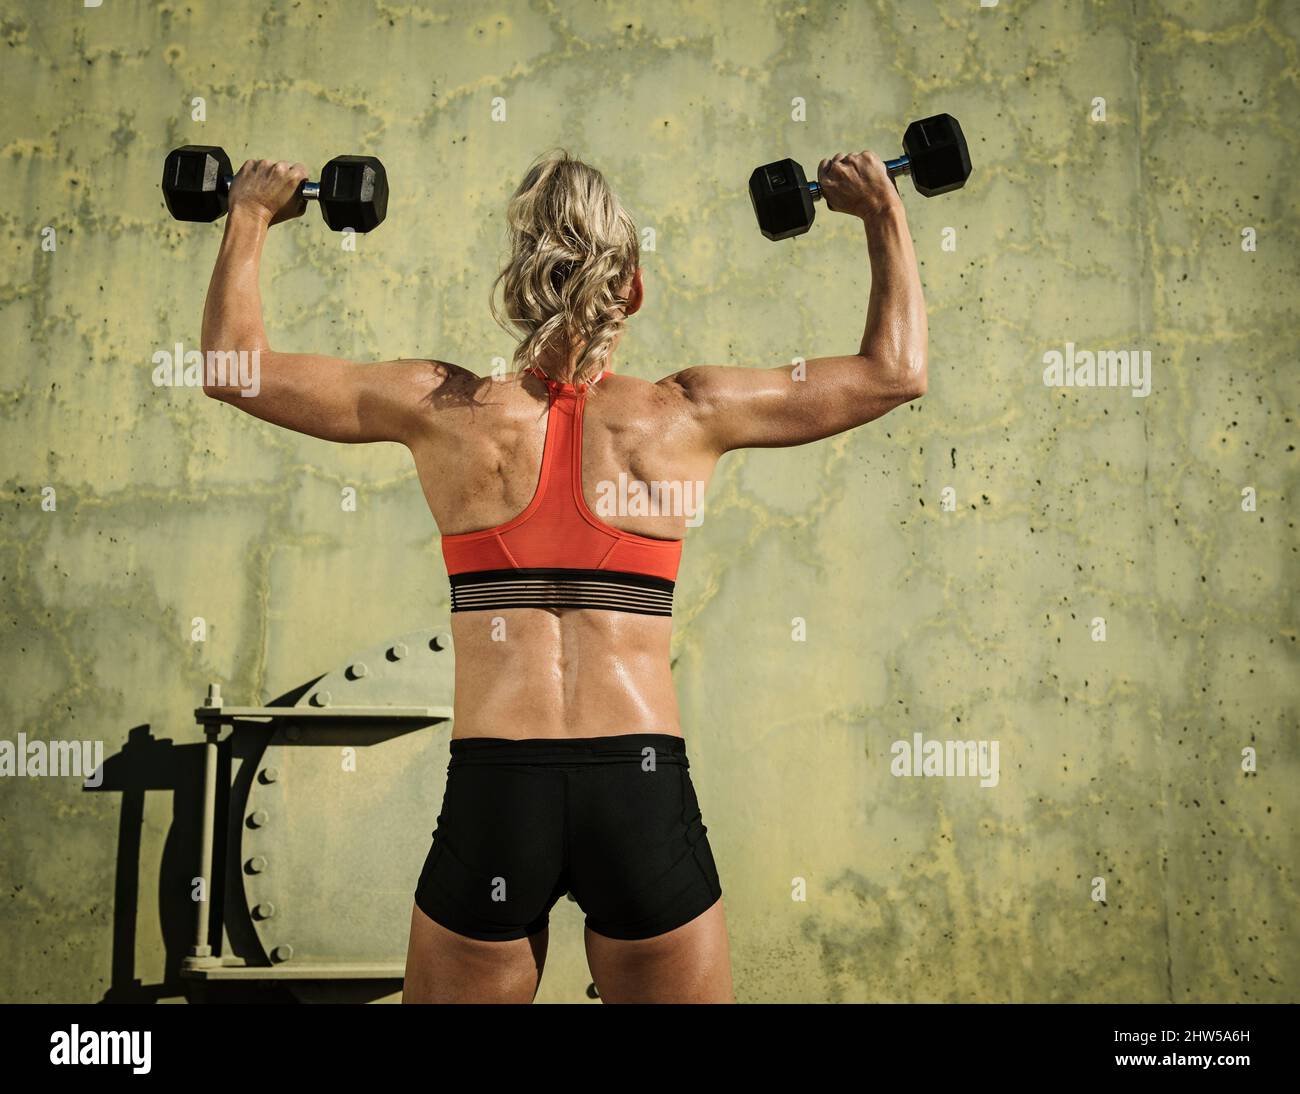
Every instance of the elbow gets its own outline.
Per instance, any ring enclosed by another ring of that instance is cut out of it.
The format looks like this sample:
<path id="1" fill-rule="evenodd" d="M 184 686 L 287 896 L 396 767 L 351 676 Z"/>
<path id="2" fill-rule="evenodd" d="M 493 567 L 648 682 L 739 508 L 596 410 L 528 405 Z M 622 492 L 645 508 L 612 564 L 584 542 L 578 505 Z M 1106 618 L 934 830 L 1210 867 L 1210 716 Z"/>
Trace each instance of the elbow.
<path id="1" fill-rule="evenodd" d="M 261 367 L 271 352 L 259 346 L 246 340 L 209 336 L 205 335 L 201 341 L 202 367 L 202 388 L 205 395 L 216 400 L 229 402 L 252 388 L 256 390 Z"/>
<path id="2" fill-rule="evenodd" d="M 229 398 L 232 390 L 227 383 L 223 382 L 225 378 L 217 375 L 213 370 L 206 367 L 206 362 L 211 359 L 205 350 L 204 355 L 205 368 L 204 367 L 202 388 L 204 395 L 212 399 L 223 401 Z"/>
<path id="3" fill-rule="evenodd" d="M 202 380 L 202 390 L 205 396 L 219 400 L 223 398 L 226 390 L 224 385 L 218 382 L 212 371 L 206 367 L 206 363 L 209 359 L 208 353 L 204 349 L 203 356 L 205 364 Z"/>
<path id="4" fill-rule="evenodd" d="M 216 382 L 216 378 L 212 375 L 211 371 L 205 368 L 203 375 L 202 390 L 205 396 L 215 399 L 222 399 L 226 389 L 223 384 Z M 204 356 L 205 363 L 208 358 L 205 351 Z"/>
<path id="5" fill-rule="evenodd" d="M 221 382 L 214 369 L 208 366 L 220 352 L 216 347 L 216 340 L 209 331 L 205 330 L 200 342 L 200 351 L 203 363 L 202 374 L 202 388 L 204 395 L 210 398 L 221 400 L 225 393 L 225 385 Z"/>
<path id="6" fill-rule="evenodd" d="M 925 354 L 901 363 L 896 374 L 896 384 L 898 392 L 907 400 L 919 398 L 927 394 L 928 384 L 928 369 Z"/>

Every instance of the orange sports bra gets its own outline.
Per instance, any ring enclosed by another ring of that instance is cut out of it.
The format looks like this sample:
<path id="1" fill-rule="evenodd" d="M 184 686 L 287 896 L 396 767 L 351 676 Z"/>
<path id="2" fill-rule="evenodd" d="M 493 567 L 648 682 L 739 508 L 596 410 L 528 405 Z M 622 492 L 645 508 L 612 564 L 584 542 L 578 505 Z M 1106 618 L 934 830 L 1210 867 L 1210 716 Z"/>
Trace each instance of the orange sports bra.
<path id="1" fill-rule="evenodd" d="M 520 514 L 494 528 L 442 537 L 442 549 L 451 584 L 451 612 L 500 610 L 525 607 L 594 609 L 671 617 L 673 593 L 683 542 L 645 537 L 611 528 L 592 513 L 584 500 L 581 475 L 582 425 L 587 385 L 555 382 L 535 367 L 525 370 L 545 381 L 548 389 L 548 418 L 538 486 L 532 500 Z M 610 374 L 603 371 L 594 383 Z"/>

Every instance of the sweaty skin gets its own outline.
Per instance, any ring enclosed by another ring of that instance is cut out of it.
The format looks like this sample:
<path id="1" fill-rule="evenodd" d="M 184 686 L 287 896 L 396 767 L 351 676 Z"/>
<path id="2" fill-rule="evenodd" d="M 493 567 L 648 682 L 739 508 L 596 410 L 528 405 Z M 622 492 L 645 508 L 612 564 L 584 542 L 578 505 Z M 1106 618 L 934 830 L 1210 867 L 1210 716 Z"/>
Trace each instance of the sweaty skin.
<path id="1" fill-rule="evenodd" d="M 208 352 L 260 351 L 260 391 L 251 398 L 217 381 L 205 385 L 205 393 L 275 425 L 339 443 L 397 442 L 410 450 L 429 509 L 443 535 L 475 531 L 503 523 L 526 507 L 537 485 L 547 417 L 546 385 L 532 376 L 515 374 L 493 381 L 447 361 L 414 358 L 368 363 L 272 350 L 263 323 L 258 277 L 268 226 L 300 216 L 306 206 L 297 190 L 308 175 L 302 164 L 250 160 L 232 184 L 227 222 L 203 313 L 202 349 Z M 863 425 L 926 392 L 927 330 L 920 280 L 901 201 L 879 158 L 866 152 L 824 159 L 818 176 L 829 209 L 862 218 L 872 273 L 866 327 L 856 354 L 808 359 L 802 369 L 694 366 L 654 382 L 608 375 L 588 398 L 584 419 L 582 473 L 584 497 L 594 512 L 601 481 L 708 482 L 721 455 L 736 448 L 803 445 Z M 456 672 L 454 737 L 591 737 L 640 732 L 682 733 L 670 670 L 671 619 L 582 609 L 515 609 L 452 614 Z M 584 931 L 589 967 L 604 1001 L 734 1001 L 722 899 L 694 920 L 654 939 L 623 941 Z M 485 942 L 452 933 L 415 909 L 412 913 L 404 1001 L 528 1002 L 537 991 L 548 942 L 548 931 L 510 942 Z M 615 528 L 645 536 L 679 540 L 686 532 L 686 515 L 602 517 Z M 624 288 L 630 317 L 645 301 L 639 269 Z M 442 559 L 430 558 L 411 584 L 443 581 Z M 561 360 L 538 361 L 545 373 L 557 376 Z M 774 359 L 794 353 L 797 346 L 771 346 Z"/>
<path id="2" fill-rule="evenodd" d="M 305 204 L 297 190 L 308 175 L 303 165 L 250 160 L 232 185 L 226 228 L 203 312 L 202 349 L 207 351 L 260 351 L 260 392 L 245 399 L 237 387 L 208 385 L 206 393 L 273 424 L 339 443 L 395 441 L 410 449 L 426 500 L 441 533 L 454 534 L 487 528 L 510 519 L 529 503 L 537 484 L 546 424 L 547 393 L 541 380 L 516 373 L 495 381 L 438 359 L 402 359 L 373 364 L 272 350 L 263 323 L 257 275 L 269 225 L 301 216 Z M 597 507 L 597 484 L 626 475 L 634 481 L 708 482 L 722 453 L 742 447 L 780 447 L 809 443 L 864 424 L 925 392 L 927 333 L 921 287 L 901 201 L 878 158 L 867 152 L 824 159 L 818 174 L 829 208 L 863 218 L 872 275 L 866 329 L 856 354 L 808 359 L 802 380 L 788 364 L 773 369 L 693 366 L 654 383 L 618 375 L 607 376 L 589 398 L 584 420 L 583 489 L 589 507 Z M 456 654 L 455 736 L 595 736 L 640 732 L 682 732 L 669 666 L 670 619 L 587 610 L 517 609 L 451 615 Z M 686 516 L 603 517 L 614 528 L 658 538 L 682 539 Z M 641 308 L 645 293 L 640 270 L 630 285 L 629 316 Z M 439 582 L 442 562 L 432 558 L 412 582 Z"/>

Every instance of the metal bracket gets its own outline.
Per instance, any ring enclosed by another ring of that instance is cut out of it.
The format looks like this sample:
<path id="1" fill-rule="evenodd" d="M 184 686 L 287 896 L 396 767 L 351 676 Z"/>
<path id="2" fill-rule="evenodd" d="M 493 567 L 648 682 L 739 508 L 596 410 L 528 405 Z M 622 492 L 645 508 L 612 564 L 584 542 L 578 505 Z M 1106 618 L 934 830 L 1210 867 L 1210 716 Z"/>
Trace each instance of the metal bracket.
<path id="1" fill-rule="evenodd" d="M 412 633 L 365 651 L 294 696 L 295 706 L 226 706 L 215 683 L 193 715 L 205 738 L 200 876 L 207 899 L 197 901 L 194 944 L 182 962 L 181 977 L 205 981 L 322 981 L 401 980 L 404 969 L 392 942 L 360 952 L 349 940 L 373 935 L 350 926 L 345 907 L 335 906 L 338 922 L 310 916 L 310 902 L 304 904 L 301 876 L 295 892 L 290 869 L 289 920 L 298 924 L 292 937 L 264 935 L 285 917 L 279 896 L 268 902 L 263 871 L 268 855 L 281 885 L 286 883 L 281 864 L 310 862 L 310 839 L 322 839 L 311 816 L 319 796 L 322 822 L 335 819 L 344 802 L 311 791 L 313 771 L 299 745 L 340 740 L 367 746 L 373 737 L 384 774 L 383 792 L 389 795 L 385 813 L 350 814 L 367 827 L 382 819 L 389 827 L 376 827 L 377 845 L 403 859 L 408 853 L 406 832 L 423 838 L 428 801 L 437 801 L 447 741 L 410 735 L 424 727 L 451 723 L 454 711 L 450 703 L 454 673 L 450 634 L 439 629 Z M 263 841 L 269 832 L 274 844 L 255 846 L 257 870 L 241 869 L 241 841 L 247 841 L 250 831 Z M 230 797 L 230 818 L 221 847 L 217 848 L 218 793 Z M 283 794 L 278 779 L 298 780 L 298 791 L 279 806 L 266 804 L 267 794 Z M 211 892 L 217 853 L 224 856 L 228 881 L 222 894 Z M 398 872 L 369 893 L 387 894 L 414 882 Z M 210 913 L 213 900 L 223 900 L 219 945 L 213 945 Z M 220 788 L 221 746 L 230 741 L 230 785 Z M 284 806 L 292 805 L 296 819 L 287 830 L 278 826 Z M 351 862 L 364 868 L 382 860 L 371 854 L 359 859 L 353 844 Z M 446 705 L 407 705 L 425 696 L 447 699 Z M 400 750 L 419 740 L 428 740 L 415 755 Z M 250 925 L 235 935 L 229 933 L 236 920 Z M 321 935 L 333 930 L 344 945 Z M 333 695 L 353 699 L 351 703 L 333 703 Z M 336 868 L 348 869 L 346 856 Z M 269 811 L 273 828 L 264 828 Z"/>

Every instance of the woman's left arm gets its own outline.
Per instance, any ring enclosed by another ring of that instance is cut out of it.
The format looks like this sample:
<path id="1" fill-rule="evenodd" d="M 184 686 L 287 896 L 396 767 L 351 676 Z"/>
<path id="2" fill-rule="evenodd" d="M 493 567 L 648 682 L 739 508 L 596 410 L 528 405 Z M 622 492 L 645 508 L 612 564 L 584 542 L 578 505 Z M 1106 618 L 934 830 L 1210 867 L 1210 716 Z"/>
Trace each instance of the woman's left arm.
<path id="1" fill-rule="evenodd" d="M 328 356 L 277 352 L 271 348 L 265 331 L 259 285 L 260 260 L 269 226 L 300 215 L 305 204 L 298 189 L 308 175 L 303 165 L 252 160 L 241 169 L 232 186 L 225 231 L 207 295 L 202 330 L 206 393 L 271 423 L 326 440 L 350 443 L 377 441 L 409 442 L 418 432 L 430 405 L 430 396 L 456 368 L 433 360 L 401 360 L 364 364 Z"/>

